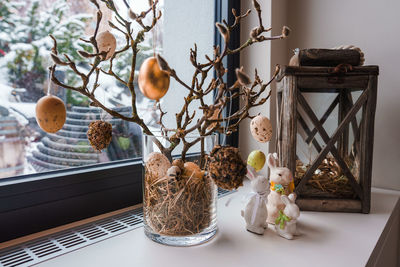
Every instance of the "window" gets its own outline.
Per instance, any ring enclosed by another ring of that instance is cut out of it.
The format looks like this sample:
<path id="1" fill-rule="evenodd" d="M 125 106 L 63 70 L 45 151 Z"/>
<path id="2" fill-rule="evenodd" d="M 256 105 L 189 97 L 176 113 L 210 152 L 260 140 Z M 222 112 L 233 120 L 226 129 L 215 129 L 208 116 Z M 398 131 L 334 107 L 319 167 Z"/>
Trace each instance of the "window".
<path id="1" fill-rule="evenodd" d="M 9 230 L 0 236 L 0 242 L 24 235 L 129 206 L 141 202 L 141 130 L 134 124 L 130 125 L 106 116 L 96 109 L 89 109 L 87 99 L 61 88 L 52 87 L 53 91 L 65 100 L 68 106 L 68 118 L 66 127 L 55 135 L 48 135 L 38 130 L 34 117 L 34 103 L 46 92 L 48 75 L 46 68 L 49 63 L 45 55 L 51 46 L 47 41 L 47 33 L 52 30 L 66 40 L 66 52 L 78 45 L 79 41 L 72 42 L 91 30 L 93 12 L 90 1 L 43 0 L 27 1 L 8 0 L 0 4 L 0 14 L 4 19 L 0 23 L 4 29 L 0 35 L 0 100 L 0 124 L 5 117 L 14 119 L 7 122 L 9 126 L 0 129 L 8 132 L 0 134 L 0 145 L 4 144 L 6 139 L 14 138 L 16 142 L 0 151 L 0 160 L 5 159 L 12 163 L 0 165 L 0 177 L 7 177 L 0 180 L 0 228 Z M 162 1 L 163 19 L 161 27 L 157 29 L 155 34 L 149 34 L 149 41 L 142 48 L 141 61 L 153 53 L 153 40 L 157 43 L 156 47 L 184 79 L 190 79 L 192 70 L 187 61 L 189 48 L 193 46 L 193 42 L 197 42 L 200 55 L 211 54 L 212 44 L 220 42 L 218 33 L 214 36 L 214 21 L 224 18 L 231 20 L 228 16 L 232 7 L 240 10 L 239 1 L 208 0 L 204 1 Z M 78 122 L 91 120 L 100 117 L 115 122 L 113 143 L 108 149 L 100 154 L 92 153 L 86 142 L 86 128 Z M 101 82 L 105 87 L 97 92 L 107 105 L 129 112 L 130 93 L 104 75 Z M 172 81 L 169 92 L 162 102 L 163 109 L 168 111 L 169 115 L 174 114 L 177 107 L 176 97 L 182 89 Z M 142 97 L 139 106 L 151 126 L 156 121 L 153 102 Z M 228 58 L 229 70 L 234 70 L 238 65 L 238 56 Z M 59 77 L 66 81 L 75 82 L 73 76 L 60 70 Z M 147 4 L 148 0 L 132 1 L 135 8 L 140 9 Z M 126 10 L 124 0 L 113 0 L 121 10 Z M 119 69 L 123 75 L 127 59 L 121 58 Z M 238 33 L 231 37 L 233 46 L 239 40 Z M 227 76 L 228 81 L 233 80 L 234 75 L 231 71 Z M 65 148 L 74 149 L 65 152 Z M 233 102 L 233 109 L 238 105 Z M 230 142 L 235 145 L 234 138 Z M 33 36 L 41 37 L 34 40 Z M 102 25 L 106 30 L 108 25 Z M 13 37 L 21 41 L 16 42 Z"/>
<path id="2" fill-rule="evenodd" d="M 28 2 L 18 1 L 7 1 L 2 4 L 7 21 L 1 26 L 4 30 L 1 43 L 3 55 L 0 59 L 1 93 L 0 105 L 3 111 L 0 120 L 0 132 L 1 136 L 0 151 L 0 178 L 26 174 L 38 173 L 126 159 L 141 157 L 141 130 L 136 124 L 127 122 L 108 116 L 98 108 L 89 106 L 89 99 L 76 92 L 59 87 L 49 82 L 48 68 L 52 63 L 50 52 L 53 43 L 48 34 L 53 34 L 58 41 L 59 52 L 68 54 L 84 73 L 90 68 L 85 59 L 78 54 L 76 50 L 90 47 L 79 38 L 94 31 L 96 7 L 89 1 L 42 0 Z M 48 90 L 62 99 L 67 108 L 67 120 L 62 129 L 56 133 L 46 133 L 39 128 L 35 118 L 35 106 L 37 101 L 46 94 Z M 115 109 L 124 114 L 130 114 L 130 92 L 126 87 L 108 75 L 101 73 L 99 80 L 100 86 L 96 91 L 96 95 L 107 107 Z M 113 126 L 113 138 L 108 148 L 99 153 L 92 148 L 87 140 L 86 133 L 90 122 L 99 119 L 109 121 Z M 162 43 L 163 29 L 161 20 L 154 34 L 147 34 L 145 41 L 140 44 L 140 52 L 137 62 L 137 71 L 145 58 L 151 56 L 154 46 L 159 52 L 163 50 Z M 138 109 L 147 125 L 156 127 L 157 114 L 154 108 L 154 103 L 143 96 L 137 88 L 137 103 Z M 118 48 L 125 44 L 125 37 L 119 32 L 108 25 L 107 20 L 117 23 L 108 8 L 102 3 L 103 19 L 99 31 L 110 30 L 117 38 Z M 114 59 L 114 71 L 126 81 L 129 77 L 129 64 L 132 54 L 124 53 Z M 81 81 L 70 69 L 60 67 L 55 75 L 65 83 L 72 86 L 78 85 Z M 139 12 L 148 7 L 148 0 L 135 1 L 134 11 Z M 115 1 L 122 14 L 128 14 L 124 1 Z M 133 31 L 141 30 L 138 24 L 132 23 Z M 109 61 L 102 64 L 103 69 L 108 69 Z M 163 1 L 158 6 L 163 13 Z M 150 16 L 143 23 L 149 23 Z"/>

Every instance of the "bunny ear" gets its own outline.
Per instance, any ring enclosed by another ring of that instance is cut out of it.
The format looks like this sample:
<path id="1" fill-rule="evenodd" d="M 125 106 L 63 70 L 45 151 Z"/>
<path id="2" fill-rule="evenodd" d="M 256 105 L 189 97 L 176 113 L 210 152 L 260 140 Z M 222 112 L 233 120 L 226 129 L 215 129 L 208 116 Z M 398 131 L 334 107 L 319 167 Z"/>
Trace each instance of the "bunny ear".
<path id="1" fill-rule="evenodd" d="M 288 197 L 289 199 L 292 203 L 295 203 L 296 197 L 297 197 L 296 193 L 291 193 L 291 195 L 290 193 Z"/>
<path id="2" fill-rule="evenodd" d="M 273 169 L 277 167 L 277 161 L 272 153 L 269 153 L 267 157 L 267 163 L 270 168 Z"/>
<path id="3" fill-rule="evenodd" d="M 275 164 L 277 168 L 279 164 L 279 160 L 278 155 L 275 151 L 273 154 L 274 160 L 275 158 Z"/>
<path id="4" fill-rule="evenodd" d="M 289 196 L 283 195 L 281 195 L 281 199 L 282 201 L 285 205 L 289 205 L 291 203 L 288 197 Z"/>
<path id="5" fill-rule="evenodd" d="M 247 166 L 247 172 L 246 176 L 251 180 L 254 180 L 256 176 L 256 172 L 254 168 L 252 166 L 248 165 Z"/>

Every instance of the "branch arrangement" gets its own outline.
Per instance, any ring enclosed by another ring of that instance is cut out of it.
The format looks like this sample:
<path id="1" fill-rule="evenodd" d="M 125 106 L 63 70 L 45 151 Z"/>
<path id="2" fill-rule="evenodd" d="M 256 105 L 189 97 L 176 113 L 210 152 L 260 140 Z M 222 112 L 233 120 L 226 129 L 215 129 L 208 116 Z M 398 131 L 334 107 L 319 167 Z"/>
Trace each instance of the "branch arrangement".
<path id="1" fill-rule="evenodd" d="M 268 100 L 271 94 L 270 89 L 266 96 L 262 96 L 276 76 L 279 70 L 278 65 L 270 81 L 266 82 L 262 81 L 255 70 L 253 82 L 242 68 L 236 70 L 237 81 L 230 87 L 222 80 L 227 70 L 223 63 L 224 58 L 229 55 L 238 53 L 255 43 L 286 38 L 291 30 L 284 25 L 281 35 L 268 37 L 263 34 L 270 32 L 272 28 L 265 28 L 262 21 L 260 4 L 253 0 L 253 4 L 258 16 L 259 25 L 250 31 L 249 38 L 237 48 L 232 49 L 228 47 L 232 30 L 245 18 L 252 12 L 249 10 L 243 14 L 239 14 L 233 9 L 234 22 L 230 25 L 225 20 L 215 24 L 224 41 L 223 47 L 214 46 L 212 56 L 205 55 L 205 62 L 199 62 L 196 43 L 190 51 L 190 61 L 194 68 L 193 79 L 189 82 L 184 82 L 161 55 L 156 56 L 158 64 L 161 70 L 167 73 L 188 91 L 182 107 L 176 115 L 176 129 L 169 129 L 164 125 L 163 120 L 165 113 L 158 102 L 160 114 L 159 124 L 161 128 L 162 135 L 168 140 L 169 144 L 164 146 L 156 140 L 156 144 L 164 155 L 171 158 L 171 153 L 178 144 L 183 143 L 182 159 L 193 145 L 202 141 L 204 136 L 208 136 L 216 132 L 230 134 L 238 130 L 239 123 L 247 118 L 251 118 L 250 109 L 263 104 Z M 101 0 L 114 13 L 118 26 L 109 21 L 110 27 L 122 33 L 125 37 L 126 43 L 121 49 L 115 51 L 112 56 L 108 58 L 108 51 L 100 51 L 96 39 L 102 17 L 102 13 L 97 0 L 90 0 L 97 8 L 97 21 L 94 33 L 88 40 L 80 39 L 93 46 L 94 53 L 89 53 L 85 51 L 76 51 L 83 57 L 90 61 L 90 68 L 85 74 L 76 68 L 76 63 L 72 61 L 68 55 L 59 55 L 57 51 L 57 40 L 51 36 L 54 42 L 51 55 L 54 63 L 50 68 L 51 80 L 56 84 L 65 88 L 76 91 L 86 96 L 92 101 L 91 105 L 102 109 L 114 117 L 136 123 L 142 128 L 145 134 L 154 135 L 137 113 L 136 102 L 136 94 L 134 88 L 136 57 L 139 52 L 138 45 L 144 41 L 144 34 L 152 30 L 163 14 L 157 10 L 158 0 L 150 1 L 150 8 L 138 14 L 129 9 L 129 18 L 125 18 L 119 13 L 112 0 Z M 99 86 L 98 81 L 100 72 L 111 76 L 130 90 L 131 96 L 132 112 L 131 116 L 126 116 L 105 106 L 96 98 L 94 93 Z M 130 49 L 133 55 L 131 63 L 129 80 L 124 80 L 113 71 L 113 61 L 118 54 L 125 52 Z M 57 65 L 67 66 L 81 78 L 82 84 L 75 87 L 63 83 L 54 75 Z M 223 119 L 222 113 L 231 101 L 240 98 L 243 104 L 239 110 Z M 203 113 L 195 122 L 196 111 L 190 112 L 189 107 L 193 102 L 198 102 Z M 205 101 L 205 96 L 216 92 L 213 103 L 208 105 Z M 132 25 L 133 21 L 142 27 L 136 35 L 133 34 Z M 110 60 L 109 69 L 103 69 L 99 64 L 105 60 Z M 145 25 L 144 19 L 149 16 L 153 16 L 149 25 Z M 89 88 L 89 79 L 94 76 L 95 83 Z M 189 141 L 188 136 L 194 134 L 200 137 Z M 215 73 L 214 77 L 208 82 L 207 78 Z M 228 125 L 224 125 L 225 121 L 233 122 Z"/>

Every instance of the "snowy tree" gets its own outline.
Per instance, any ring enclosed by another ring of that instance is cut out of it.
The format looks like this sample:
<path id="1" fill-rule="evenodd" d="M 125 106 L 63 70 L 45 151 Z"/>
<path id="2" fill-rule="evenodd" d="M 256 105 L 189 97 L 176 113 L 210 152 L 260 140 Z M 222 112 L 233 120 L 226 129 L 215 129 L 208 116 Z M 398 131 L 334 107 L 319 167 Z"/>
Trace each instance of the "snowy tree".
<path id="1" fill-rule="evenodd" d="M 80 69 L 90 67 L 79 62 L 85 61 L 75 51 L 82 50 L 92 53 L 92 48 L 78 38 L 86 35 L 85 31 L 88 26 L 88 22 L 92 20 L 93 14 L 71 14 L 69 4 L 64 0 L 55 0 L 44 8 L 43 7 L 45 1 L 35 0 L 30 1 L 18 0 L 6 0 L 0 6 L 5 8 L 3 13 L 9 17 L 13 24 L 8 36 L 10 48 L 5 60 L 8 73 L 8 81 L 15 87 L 25 88 L 26 92 L 21 95 L 22 101 L 35 101 L 45 94 L 46 87 L 44 83 L 48 76 L 47 68 L 51 63 L 50 52 L 52 45 L 52 41 L 48 35 L 53 34 L 58 41 L 58 49 L 60 54 L 68 54 L 73 61 L 77 62 Z M 102 74 L 100 78 L 108 99 L 113 99 L 111 104 L 124 105 L 124 95 L 130 95 L 129 90 L 120 84 L 107 82 L 107 76 Z M 129 75 L 127 63 L 131 61 L 132 53 L 122 53 L 114 59 L 114 71 L 128 81 Z M 153 55 L 152 32 L 139 47 L 141 52 L 137 55 L 137 71 L 145 58 Z M 89 102 L 87 98 L 73 91 L 65 90 L 67 103 L 73 105 L 87 106 Z M 64 81 L 71 86 L 76 86 L 79 80 L 69 68 L 60 67 Z M 118 36 L 118 31 L 113 31 L 117 38 L 120 46 L 126 42 L 124 36 Z M 159 44 L 162 40 L 161 29 L 156 38 Z M 139 103 L 142 99 L 142 95 L 136 87 Z M 104 69 L 107 69 L 107 61 L 102 63 Z M 133 30 L 137 30 L 133 25 Z"/>
<path id="2" fill-rule="evenodd" d="M 12 12 L 14 11 L 18 8 L 18 4 L 14 1 L 8 0 L 2 0 L 0 3 L 0 56 L 4 56 L 9 50 L 9 44 L 11 41 L 11 35 L 16 25 L 16 15 Z"/>
<path id="3" fill-rule="evenodd" d="M 88 14 L 70 15 L 68 6 L 66 0 L 58 0 L 53 3 L 50 8 L 43 11 L 40 10 L 40 0 L 33 0 L 24 15 L 13 14 L 15 26 L 10 34 L 10 51 L 6 56 L 6 65 L 8 69 L 8 76 L 9 80 L 14 86 L 26 88 L 27 92 L 23 96 L 23 100 L 28 101 L 35 101 L 44 94 L 43 84 L 47 77 L 47 67 L 52 63 L 49 55 L 52 44 L 49 34 L 53 34 L 59 41 L 59 52 L 68 54 L 76 62 L 82 61 L 81 57 L 76 52 L 77 49 L 90 49 L 86 44 L 77 38 L 84 35 L 86 23 L 93 16 Z M 66 71 L 64 76 L 67 83 L 73 85 L 77 82 L 76 78 L 70 71 Z"/>

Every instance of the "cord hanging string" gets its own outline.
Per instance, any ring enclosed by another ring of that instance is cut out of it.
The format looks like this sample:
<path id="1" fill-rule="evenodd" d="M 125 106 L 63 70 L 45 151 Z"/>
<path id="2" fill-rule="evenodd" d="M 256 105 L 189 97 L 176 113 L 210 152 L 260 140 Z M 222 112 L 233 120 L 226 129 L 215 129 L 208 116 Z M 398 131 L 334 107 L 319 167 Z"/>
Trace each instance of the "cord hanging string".
<path id="1" fill-rule="evenodd" d="M 225 125 L 224 126 L 224 135 L 222 144 L 225 145 L 226 145 L 226 140 L 228 129 L 230 123 L 230 119 L 232 110 L 232 102 L 230 99 L 229 104 L 229 108 L 227 116 L 229 120 L 225 121 L 226 117 L 225 115 L 223 119 Z M 229 94 L 229 100 L 231 97 L 231 92 L 229 91 L 226 93 Z"/>
<path id="2" fill-rule="evenodd" d="M 105 119 L 106 115 L 107 115 L 105 111 L 99 107 L 98 107 L 100 110 L 100 120 L 105 121 Z M 106 105 L 106 91 L 107 90 L 103 89 L 103 105 Z"/>
<path id="3" fill-rule="evenodd" d="M 152 31 L 152 35 L 153 49 L 153 57 L 157 56 L 156 55 L 156 30 L 157 26 L 156 26 L 150 31 Z M 149 0 L 149 3 L 151 7 L 156 8 L 154 5 L 154 4 L 153 0 Z"/>
<path id="4" fill-rule="evenodd" d="M 53 71 L 53 69 L 50 69 L 49 74 L 48 83 L 47 94 L 48 96 L 51 95 L 51 85 L 52 81 L 51 79 Z"/>

